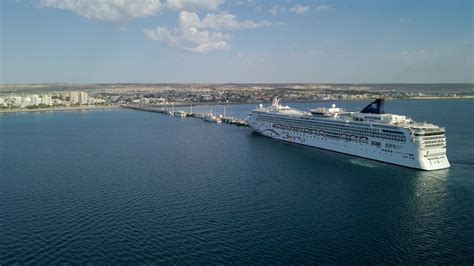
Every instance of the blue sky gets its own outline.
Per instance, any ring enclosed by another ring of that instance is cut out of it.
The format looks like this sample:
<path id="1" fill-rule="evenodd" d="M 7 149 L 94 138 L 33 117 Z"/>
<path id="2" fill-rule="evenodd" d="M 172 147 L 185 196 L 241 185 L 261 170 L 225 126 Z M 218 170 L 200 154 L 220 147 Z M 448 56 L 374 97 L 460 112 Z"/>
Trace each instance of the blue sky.
<path id="1" fill-rule="evenodd" d="M 0 2 L 1 14 L 1 55 L 0 83 L 15 83 L 67 82 L 71 83 L 172 82 L 237 82 L 241 83 L 268 82 L 413 83 L 474 82 L 474 1 L 448 1 L 342 0 L 308 1 L 286 0 L 280 1 L 226 0 L 5 0 Z"/>

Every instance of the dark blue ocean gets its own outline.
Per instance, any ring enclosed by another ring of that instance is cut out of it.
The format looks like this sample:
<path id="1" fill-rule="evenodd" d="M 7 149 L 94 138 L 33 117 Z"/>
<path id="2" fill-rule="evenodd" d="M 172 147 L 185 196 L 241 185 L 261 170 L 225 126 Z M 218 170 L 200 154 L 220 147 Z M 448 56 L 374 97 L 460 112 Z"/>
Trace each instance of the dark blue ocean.
<path id="1" fill-rule="evenodd" d="M 444 263 L 472 265 L 474 261 L 474 100 L 399 100 L 386 102 L 386 112 L 405 114 L 419 121 L 426 121 L 447 127 L 448 155 L 452 168 L 443 171 L 425 172 L 278 141 L 253 134 L 250 129 L 224 124 L 215 124 L 192 118 L 178 118 L 161 114 L 120 109 L 103 111 L 38 113 L 23 113 L 0 115 L 0 264 L 103 263 L 252 263 L 257 264 L 318 263 L 333 264 L 374 263 Z M 244 118 L 255 105 L 230 105 L 226 107 L 226 114 Z M 339 106 L 356 110 L 364 107 L 368 101 L 335 102 Z M 199 106 L 193 111 L 223 113 L 223 106 Z M 329 106 L 332 102 L 317 103 L 288 103 L 293 107 L 306 109 L 320 105 Z"/>

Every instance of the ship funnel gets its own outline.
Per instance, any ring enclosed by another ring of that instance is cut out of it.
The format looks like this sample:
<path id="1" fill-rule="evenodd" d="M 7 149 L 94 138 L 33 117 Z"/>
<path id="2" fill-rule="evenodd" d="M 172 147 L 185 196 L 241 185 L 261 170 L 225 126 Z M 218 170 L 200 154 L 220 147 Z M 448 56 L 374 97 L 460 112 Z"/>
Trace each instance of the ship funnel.
<path id="1" fill-rule="evenodd" d="M 379 98 L 377 99 L 367 106 L 361 111 L 361 113 L 365 113 L 380 114 L 384 114 L 384 99 Z"/>

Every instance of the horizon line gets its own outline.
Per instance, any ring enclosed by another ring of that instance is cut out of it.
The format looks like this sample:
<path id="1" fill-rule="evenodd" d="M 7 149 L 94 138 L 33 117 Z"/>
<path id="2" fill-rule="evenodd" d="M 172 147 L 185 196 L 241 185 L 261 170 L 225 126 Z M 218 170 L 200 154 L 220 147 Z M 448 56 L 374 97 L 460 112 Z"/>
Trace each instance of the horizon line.
<path id="1" fill-rule="evenodd" d="M 298 84 L 307 85 L 332 85 L 336 84 L 353 85 L 380 85 L 403 84 L 407 85 L 414 84 L 474 84 L 474 82 L 107 82 L 91 83 L 69 82 L 41 82 L 37 83 L 0 83 L 0 86 L 9 85 L 124 85 L 129 84 L 152 85 L 169 85 L 178 84 L 182 85 L 186 84 L 199 85 L 233 85 L 266 84 L 287 84 L 300 85 Z"/>

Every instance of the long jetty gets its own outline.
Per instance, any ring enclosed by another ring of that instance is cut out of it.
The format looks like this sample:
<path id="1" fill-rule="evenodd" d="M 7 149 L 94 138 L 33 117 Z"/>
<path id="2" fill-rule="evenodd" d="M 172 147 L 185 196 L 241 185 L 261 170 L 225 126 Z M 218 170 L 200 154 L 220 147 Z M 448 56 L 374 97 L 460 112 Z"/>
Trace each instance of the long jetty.
<path id="1" fill-rule="evenodd" d="M 126 108 L 141 111 L 151 112 L 174 116 L 179 117 L 189 117 L 201 119 L 204 119 L 206 114 L 189 112 L 177 111 L 173 112 L 173 111 L 163 109 L 159 109 L 155 107 L 140 106 L 134 105 L 122 105 L 123 108 Z M 217 116 L 220 120 L 223 123 L 235 125 L 237 126 L 248 127 L 248 124 L 246 120 L 236 118 L 227 116 Z"/>

